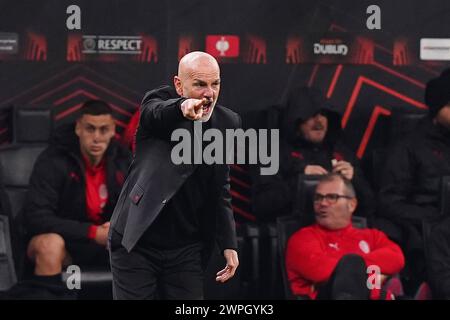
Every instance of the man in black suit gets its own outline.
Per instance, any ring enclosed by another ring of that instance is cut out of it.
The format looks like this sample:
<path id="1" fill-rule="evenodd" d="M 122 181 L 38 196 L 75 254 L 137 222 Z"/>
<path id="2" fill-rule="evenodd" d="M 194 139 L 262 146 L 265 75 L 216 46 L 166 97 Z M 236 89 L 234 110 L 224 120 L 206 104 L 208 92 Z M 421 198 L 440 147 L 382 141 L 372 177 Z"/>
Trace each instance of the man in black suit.
<path id="1" fill-rule="evenodd" d="M 175 90 L 168 86 L 161 87 L 147 93 L 143 99 L 136 141 L 135 157 L 130 169 L 112 218 L 109 239 L 114 295 L 114 299 L 203 299 L 203 272 L 215 242 L 222 251 L 227 266 L 217 273 L 216 281 L 224 282 L 233 277 L 238 266 L 237 243 L 231 202 L 228 164 L 174 164 L 171 157 L 173 142 L 171 136 L 175 129 L 187 129 L 195 141 L 194 122 L 199 120 L 205 128 L 219 129 L 225 137 L 225 129 L 235 129 L 240 126 L 240 116 L 228 109 L 216 104 L 220 89 L 220 70 L 217 61 L 211 56 L 203 52 L 191 52 L 180 60 L 178 74 L 174 79 Z"/>

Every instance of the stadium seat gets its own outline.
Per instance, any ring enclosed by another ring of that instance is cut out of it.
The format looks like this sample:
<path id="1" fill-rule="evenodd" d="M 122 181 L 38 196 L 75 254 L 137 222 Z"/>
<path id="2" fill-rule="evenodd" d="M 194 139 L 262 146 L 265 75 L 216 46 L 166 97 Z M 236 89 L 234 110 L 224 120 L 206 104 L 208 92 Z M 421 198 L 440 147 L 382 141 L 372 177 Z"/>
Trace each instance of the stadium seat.
<path id="1" fill-rule="evenodd" d="M 5 185 L 12 207 L 12 216 L 14 220 L 17 217 L 22 205 L 33 167 L 36 160 L 40 153 L 47 147 L 53 125 L 52 114 L 50 109 L 40 107 L 36 108 L 18 106 L 13 108 L 13 133 L 12 140 L 14 142 L 0 149 L 0 164 L 3 168 L 3 184 Z"/>
<path id="2" fill-rule="evenodd" d="M 450 194 L 450 176 L 443 176 L 441 182 L 440 209 L 441 213 L 441 217 L 435 220 L 429 221 L 426 220 L 422 221 L 422 228 L 424 247 L 425 258 L 427 262 L 426 269 L 428 279 L 433 279 L 430 273 L 430 269 L 429 265 L 430 261 L 429 245 L 430 237 L 433 232 L 433 228 L 437 225 L 441 224 L 445 219 L 449 219 L 450 215 L 450 202 L 449 198 Z M 441 295 L 438 284 L 430 282 L 428 283 L 423 283 L 419 288 L 416 296 L 428 298 L 432 295 L 439 298 Z M 417 300 L 421 300 L 420 298 Z"/>
<path id="3" fill-rule="evenodd" d="M 266 248 L 267 253 L 262 252 L 262 260 L 269 259 L 266 263 L 267 267 L 262 273 L 262 278 L 267 279 L 266 281 L 268 289 L 265 295 L 265 297 L 272 299 L 277 299 L 281 297 L 283 293 L 283 290 L 281 268 L 279 260 L 280 258 L 278 251 L 278 236 L 277 227 L 276 223 L 266 224 L 267 236 L 267 240 L 268 244 L 264 245 L 262 249 Z"/>
<path id="4" fill-rule="evenodd" d="M 390 122 L 389 135 L 390 143 L 394 143 L 406 135 L 414 131 L 415 129 L 427 115 L 427 112 L 407 112 L 399 110 L 394 108 L 391 117 Z"/>
<path id="5" fill-rule="evenodd" d="M 13 144 L 47 143 L 53 128 L 54 121 L 53 123 L 52 109 L 44 106 L 35 107 L 25 106 L 15 106 L 13 109 L 13 122 L 12 126 L 13 136 Z"/>
<path id="6" fill-rule="evenodd" d="M 441 219 L 433 221 L 422 221 L 422 230 L 423 236 L 424 250 L 426 265 L 426 278 L 430 281 L 428 287 L 432 293 L 436 297 L 440 297 L 439 286 L 431 280 L 435 278 L 431 276 L 430 260 L 431 261 L 430 253 L 429 249 L 430 237 L 433 231 L 434 226 L 441 223 Z M 419 295 L 420 286 L 416 295 Z"/>
<path id="7" fill-rule="evenodd" d="M 258 285 L 258 298 L 265 299 L 279 299 L 284 297 L 284 292 L 278 250 L 278 235 L 276 223 L 260 224 L 259 253 L 260 277 Z"/>
<path id="8" fill-rule="evenodd" d="M 387 125 L 385 128 L 383 136 L 383 143 L 376 146 L 371 150 L 365 164 L 367 169 L 367 175 L 375 191 L 379 191 L 382 181 L 381 182 L 382 175 L 388 154 L 389 154 L 389 148 L 395 145 L 400 140 L 415 130 L 425 118 L 427 114 L 426 112 L 407 112 L 402 108 L 396 108 L 392 109 L 392 114 L 388 119 Z"/>
<path id="9" fill-rule="evenodd" d="M 0 149 L 0 164 L 3 169 L 3 183 L 10 200 L 12 209 L 12 215 L 13 219 L 17 218 L 21 209 L 29 183 L 29 179 L 31 175 L 35 161 L 41 152 L 48 146 L 44 144 L 30 145 L 20 145 L 12 144 Z"/>
<path id="10" fill-rule="evenodd" d="M 375 190 L 378 191 L 380 190 L 381 184 L 382 173 L 384 169 L 385 164 L 388 153 L 387 148 L 377 148 L 372 151 L 371 164 L 370 176 L 369 177 Z"/>
<path id="11" fill-rule="evenodd" d="M 3 215 L 0 215 L 0 292 L 9 290 L 12 286 L 16 284 L 17 280 L 14 264 L 10 239 L 9 221 L 7 216 Z"/>
<path id="12" fill-rule="evenodd" d="M 261 265 L 260 264 L 260 250 L 261 231 L 260 226 L 254 223 L 246 223 L 241 226 L 241 230 L 243 239 L 243 245 L 241 259 L 241 278 L 245 298 L 259 298 L 260 294 Z"/>
<path id="13" fill-rule="evenodd" d="M 441 187 L 440 206 L 441 214 L 444 216 L 450 216 L 450 176 L 444 176 L 443 178 L 442 176 Z"/>
<path id="14" fill-rule="evenodd" d="M 285 216 L 277 218 L 278 249 L 279 261 L 281 269 L 283 284 L 285 299 L 291 300 L 295 299 L 295 297 L 291 290 L 286 270 L 285 258 L 286 254 L 286 250 L 287 242 L 290 236 L 301 227 L 301 222 L 298 216 Z"/>
<path id="15" fill-rule="evenodd" d="M 314 222 L 313 205 L 313 201 L 312 201 L 315 190 L 321 176 L 315 175 L 305 175 L 301 174 L 298 178 L 297 191 L 297 196 L 294 205 L 293 214 L 299 217 L 302 226 L 306 226 L 311 224 Z"/>
<path id="16" fill-rule="evenodd" d="M 28 188 L 30 176 L 36 159 L 46 146 L 41 144 L 39 145 L 17 145 L 13 144 L 0 149 L 0 166 L 2 170 L 3 185 L 10 202 L 11 209 L 9 213 L 9 217 L 11 227 L 12 243 L 13 252 L 17 275 L 21 277 L 24 271 L 25 251 L 26 244 L 24 239 L 23 218 L 21 214 L 22 208 Z"/>

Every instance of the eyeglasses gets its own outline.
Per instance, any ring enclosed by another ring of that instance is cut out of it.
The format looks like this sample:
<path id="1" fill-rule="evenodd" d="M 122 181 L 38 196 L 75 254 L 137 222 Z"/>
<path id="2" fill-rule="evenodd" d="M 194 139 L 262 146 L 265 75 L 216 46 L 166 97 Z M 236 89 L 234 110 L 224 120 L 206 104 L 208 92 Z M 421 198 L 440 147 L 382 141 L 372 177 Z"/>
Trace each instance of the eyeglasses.
<path id="1" fill-rule="evenodd" d="M 313 197 L 314 204 L 315 203 L 321 203 L 324 199 L 330 204 L 335 204 L 338 200 L 340 198 L 352 199 L 353 197 L 345 195 L 341 195 L 333 193 L 322 195 L 324 194 L 315 193 Z"/>

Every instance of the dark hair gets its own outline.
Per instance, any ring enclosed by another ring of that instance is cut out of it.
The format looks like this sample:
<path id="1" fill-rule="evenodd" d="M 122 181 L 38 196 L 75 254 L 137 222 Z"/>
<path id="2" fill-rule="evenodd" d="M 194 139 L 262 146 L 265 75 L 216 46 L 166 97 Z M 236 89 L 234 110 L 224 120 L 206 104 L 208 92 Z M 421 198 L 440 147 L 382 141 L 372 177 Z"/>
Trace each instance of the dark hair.
<path id="1" fill-rule="evenodd" d="M 112 116 L 112 110 L 111 106 L 107 103 L 101 100 L 89 100 L 84 103 L 80 109 L 79 117 L 80 116 L 81 117 L 86 114 L 91 115 L 104 115 L 111 114 Z"/>
<path id="2" fill-rule="evenodd" d="M 339 180 L 343 181 L 345 187 L 346 195 L 353 197 L 356 197 L 356 193 L 353 185 L 351 181 L 345 178 L 345 177 L 338 173 L 330 173 L 323 176 L 319 179 L 319 181 L 318 185 L 324 182 L 330 182 L 334 181 Z"/>

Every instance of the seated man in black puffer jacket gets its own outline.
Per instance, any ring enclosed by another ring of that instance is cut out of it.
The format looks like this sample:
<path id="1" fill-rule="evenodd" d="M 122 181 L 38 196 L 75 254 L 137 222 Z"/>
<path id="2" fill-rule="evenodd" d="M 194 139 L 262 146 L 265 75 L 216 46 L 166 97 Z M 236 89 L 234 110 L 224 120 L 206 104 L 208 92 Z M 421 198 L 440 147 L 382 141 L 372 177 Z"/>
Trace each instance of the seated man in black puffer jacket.
<path id="1" fill-rule="evenodd" d="M 83 104 L 80 115 L 75 125 L 65 126 L 56 131 L 49 146 L 37 159 L 30 181 L 30 186 L 24 207 L 25 226 L 30 239 L 27 250 L 27 255 L 34 264 L 34 282 L 52 285 L 61 284 L 62 267 L 71 264 L 82 265 L 99 265 L 108 266 L 108 253 L 106 246 L 110 218 L 121 189 L 130 160 L 130 152 L 115 141 L 115 123 L 110 105 L 102 101 L 92 100 Z"/>
<path id="2" fill-rule="evenodd" d="M 406 256 L 406 266 L 410 271 L 411 289 L 415 290 L 418 284 L 425 279 L 425 263 L 422 228 L 423 222 L 432 222 L 440 217 L 440 189 L 442 177 L 450 175 L 450 69 L 447 69 L 438 77 L 429 81 L 426 86 L 425 101 L 429 107 L 429 114 L 412 134 L 407 136 L 392 147 L 385 168 L 380 191 L 381 215 L 392 221 L 399 229 L 400 238 L 399 242 Z"/>

